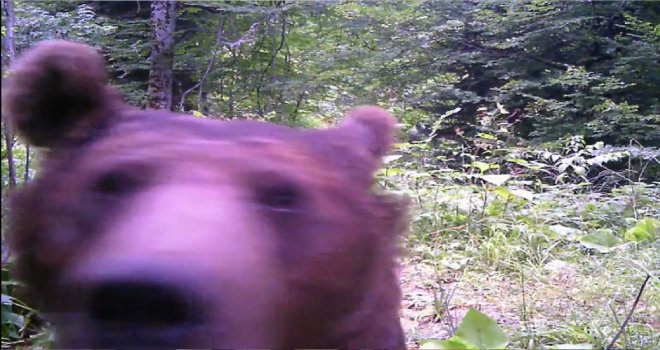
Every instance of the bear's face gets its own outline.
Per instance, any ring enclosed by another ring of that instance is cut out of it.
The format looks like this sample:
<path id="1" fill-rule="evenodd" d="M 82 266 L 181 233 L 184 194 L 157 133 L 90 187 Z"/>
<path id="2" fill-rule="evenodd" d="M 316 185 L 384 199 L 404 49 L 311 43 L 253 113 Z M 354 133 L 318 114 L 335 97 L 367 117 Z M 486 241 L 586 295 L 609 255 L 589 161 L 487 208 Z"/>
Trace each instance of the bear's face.
<path id="1" fill-rule="evenodd" d="M 396 313 L 399 299 L 393 261 L 402 215 L 400 204 L 372 191 L 373 174 L 391 143 L 395 120 L 386 112 L 373 106 L 355 109 L 340 126 L 322 130 L 298 130 L 265 123 L 242 121 L 225 123 L 153 111 L 134 111 L 114 99 L 104 81 L 95 81 L 86 75 L 76 81 L 75 62 L 100 59 L 85 46 L 59 41 L 38 45 L 18 63 L 6 94 L 13 123 L 28 140 L 46 148 L 39 176 L 18 193 L 12 209 L 12 240 L 19 270 L 46 317 L 55 323 L 61 346 L 130 346 L 235 348 L 361 345 L 375 347 L 404 345 Z M 374 335 L 367 324 L 379 314 L 389 317 Z M 78 53 L 68 64 L 53 65 L 53 56 L 68 56 Z M 34 104 L 35 99 L 40 103 L 67 100 L 70 104 L 53 108 Z M 84 84 L 99 84 L 93 89 L 79 89 Z M 389 344 L 373 344 L 378 336 Z M 82 106 L 71 105 L 71 101 L 86 101 Z M 106 96 L 79 96 L 93 92 Z M 43 94 L 67 95 L 61 99 Z"/>

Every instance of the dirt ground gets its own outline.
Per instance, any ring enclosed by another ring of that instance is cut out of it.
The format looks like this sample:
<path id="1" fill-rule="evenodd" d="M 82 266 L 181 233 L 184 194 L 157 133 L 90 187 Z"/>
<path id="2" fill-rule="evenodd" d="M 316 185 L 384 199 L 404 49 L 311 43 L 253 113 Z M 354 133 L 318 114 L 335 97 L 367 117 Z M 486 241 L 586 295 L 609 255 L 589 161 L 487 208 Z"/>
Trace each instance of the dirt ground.
<path id="1" fill-rule="evenodd" d="M 428 264 L 407 262 L 403 264 L 401 272 L 402 294 L 402 321 L 409 348 L 417 348 L 420 340 L 431 339 L 445 339 L 451 336 L 467 311 L 471 308 L 479 310 L 495 320 L 510 338 L 521 331 L 534 332 L 550 328 L 565 321 L 569 317 L 571 312 L 587 312 L 590 306 L 575 298 L 579 289 L 578 277 L 574 265 L 555 261 L 547 264 L 543 271 L 543 279 L 518 280 L 508 280 L 506 275 L 471 274 L 467 282 L 461 272 L 440 271 Z"/>

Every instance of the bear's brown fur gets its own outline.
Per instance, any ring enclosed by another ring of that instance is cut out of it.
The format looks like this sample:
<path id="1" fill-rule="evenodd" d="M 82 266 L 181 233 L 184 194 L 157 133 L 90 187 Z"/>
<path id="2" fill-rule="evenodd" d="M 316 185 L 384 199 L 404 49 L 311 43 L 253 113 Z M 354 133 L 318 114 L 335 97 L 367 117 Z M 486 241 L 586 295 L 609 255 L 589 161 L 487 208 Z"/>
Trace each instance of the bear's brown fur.
<path id="1" fill-rule="evenodd" d="M 254 121 L 221 122 L 159 111 L 142 111 L 127 106 L 107 81 L 104 59 L 89 46 L 65 41 L 46 41 L 30 49 L 16 63 L 3 92 L 5 112 L 14 128 L 28 142 L 44 149 L 38 176 L 18 192 L 12 205 L 10 238 L 20 277 L 30 286 L 30 298 L 55 325 L 60 347 L 257 348 L 404 348 L 405 344 L 399 317 L 400 293 L 396 269 L 398 241 L 405 225 L 405 204 L 399 199 L 372 191 L 373 175 L 393 143 L 396 120 L 381 108 L 368 106 L 356 108 L 336 128 L 300 130 Z"/>

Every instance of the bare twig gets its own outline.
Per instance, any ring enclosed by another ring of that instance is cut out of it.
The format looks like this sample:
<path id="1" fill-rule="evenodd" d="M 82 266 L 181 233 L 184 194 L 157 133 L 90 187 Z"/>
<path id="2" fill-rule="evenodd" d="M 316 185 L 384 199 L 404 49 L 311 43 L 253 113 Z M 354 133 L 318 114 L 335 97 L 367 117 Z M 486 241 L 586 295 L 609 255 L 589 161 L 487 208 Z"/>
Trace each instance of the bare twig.
<path id="1" fill-rule="evenodd" d="M 257 103 L 260 116 L 264 116 L 264 111 L 260 101 L 261 100 L 260 95 L 261 90 L 264 84 L 264 80 L 267 73 L 273 65 L 277 56 L 284 46 L 286 42 L 286 18 L 283 12 L 282 15 L 282 23 L 280 39 L 279 45 L 275 49 L 272 53 L 269 62 L 263 70 L 259 80 L 259 84 L 255 90 L 257 97 Z"/>
<path id="2" fill-rule="evenodd" d="M 216 34 L 215 46 L 214 46 L 211 58 L 208 63 L 206 68 L 200 79 L 199 83 L 197 85 L 199 86 L 198 99 L 198 109 L 202 111 L 203 94 L 204 84 L 208 76 L 215 65 L 219 54 L 221 50 L 221 42 L 225 35 L 225 28 L 226 18 L 223 18 L 220 22 L 220 24 Z"/>
<path id="3" fill-rule="evenodd" d="M 536 329 L 532 312 L 533 312 L 533 305 L 528 304 L 528 296 L 526 292 L 526 282 L 525 275 L 524 271 L 521 271 L 521 281 L 522 303 L 522 320 L 527 333 L 531 335 L 530 346 L 536 334 Z M 532 348 L 532 346 L 529 347 Z"/>
<path id="4" fill-rule="evenodd" d="M 632 316 L 635 309 L 641 297 L 647 283 L 652 276 L 648 273 L 645 279 L 641 286 L 637 296 L 633 304 L 631 309 L 619 330 L 610 343 L 604 350 L 611 350 L 625 329 Z"/>
<path id="5" fill-rule="evenodd" d="M 459 273 L 453 286 L 448 290 L 447 290 L 442 287 L 442 282 L 439 275 L 436 276 L 436 282 L 441 293 L 441 302 L 443 303 L 444 313 L 446 316 L 446 321 L 449 327 L 452 334 L 455 333 L 456 327 L 455 320 L 452 316 L 450 312 L 451 302 L 456 291 L 463 278 L 467 265 L 464 265 L 459 272 Z M 434 292 L 434 298 L 437 299 L 435 291 Z"/>

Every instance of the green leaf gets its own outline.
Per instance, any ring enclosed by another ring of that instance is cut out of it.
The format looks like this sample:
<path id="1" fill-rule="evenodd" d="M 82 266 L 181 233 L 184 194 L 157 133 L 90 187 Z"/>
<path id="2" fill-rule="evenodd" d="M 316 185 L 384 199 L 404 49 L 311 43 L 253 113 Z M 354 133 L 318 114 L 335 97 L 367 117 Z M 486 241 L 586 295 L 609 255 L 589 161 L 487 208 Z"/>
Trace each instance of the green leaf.
<path id="1" fill-rule="evenodd" d="M 493 319 L 482 313 L 474 309 L 470 309 L 467 313 L 456 331 L 456 336 L 461 338 L 463 340 L 475 345 L 480 349 L 504 349 L 508 343 L 506 335 Z"/>
<path id="2" fill-rule="evenodd" d="M 405 171 L 404 169 L 398 168 L 383 168 L 378 171 L 378 172 L 380 175 L 387 176 L 394 176 L 399 174 L 403 174 Z"/>
<path id="3" fill-rule="evenodd" d="M 507 188 L 505 187 L 499 186 L 492 191 L 501 197 L 505 200 L 510 200 L 515 197 L 514 196 L 512 192 Z"/>
<path id="4" fill-rule="evenodd" d="M 509 159 L 508 161 L 525 167 L 529 167 L 530 163 L 527 160 L 519 158 L 515 158 L 513 159 Z"/>
<path id="5" fill-rule="evenodd" d="M 497 186 L 500 186 L 512 177 L 509 175 L 480 175 L 482 176 L 478 176 L 485 181 Z"/>
<path id="6" fill-rule="evenodd" d="M 475 350 L 479 348 L 475 346 L 458 337 L 455 336 L 451 338 L 446 340 L 429 340 L 424 342 L 419 348 L 423 350 L 425 349 L 458 350 Z"/>
<path id="7" fill-rule="evenodd" d="M 383 157 L 383 161 L 382 159 L 383 164 L 386 164 L 397 160 L 403 156 L 401 155 L 390 155 Z"/>
<path id="8" fill-rule="evenodd" d="M 479 169 L 479 171 L 483 173 L 484 172 L 491 169 L 498 169 L 500 165 L 476 161 L 468 165 L 469 166 Z"/>
<path id="9" fill-rule="evenodd" d="M 503 105 L 502 105 L 498 102 L 496 102 L 497 107 L 500 113 L 504 114 L 508 114 L 509 112 L 509 111 L 505 109 Z"/>
<path id="10" fill-rule="evenodd" d="M 534 199 L 534 195 L 533 192 L 527 190 L 521 189 L 514 189 L 510 190 L 510 192 L 517 197 L 525 199 L 529 201 L 531 201 Z"/>
<path id="11" fill-rule="evenodd" d="M 477 137 L 488 140 L 497 140 L 497 137 L 493 135 L 485 133 L 479 133 L 478 132 Z"/>
<path id="12" fill-rule="evenodd" d="M 457 108 L 450 110 L 445 113 L 439 117 L 439 119 L 443 119 L 447 117 L 457 113 L 461 111 L 462 109 L 461 107 L 457 107 Z"/>
<path id="13" fill-rule="evenodd" d="M 605 231 L 598 231 L 591 234 L 580 237 L 580 243 L 587 248 L 594 249 L 601 253 L 607 253 L 615 250 L 617 246 L 621 243 L 619 238 L 609 232 Z"/>
<path id="14" fill-rule="evenodd" d="M 13 325 L 19 328 L 22 328 L 25 324 L 25 317 L 21 315 L 11 312 L 7 312 L 3 309 L 2 316 L 2 325 L 9 324 Z"/>
<path id="15" fill-rule="evenodd" d="M 581 232 L 577 229 L 557 224 L 558 225 L 553 225 L 549 226 L 550 231 L 551 231 L 560 237 L 564 239 L 570 240 L 573 241 L 577 239 L 578 233 Z"/>
<path id="16" fill-rule="evenodd" d="M 586 173 L 586 168 L 582 166 L 573 166 L 573 168 L 576 174 L 582 176 L 584 176 Z"/>
<path id="17" fill-rule="evenodd" d="M 206 116 L 202 113 L 198 111 L 194 110 L 193 109 L 192 114 L 193 116 L 199 118 L 209 118 Z"/>
<path id="18" fill-rule="evenodd" d="M 660 227 L 660 223 L 656 220 L 650 218 L 646 218 L 641 220 L 633 227 L 627 230 L 624 236 L 625 239 L 629 241 L 638 242 L 646 240 L 652 240 L 656 238 L 658 229 Z"/>
<path id="19" fill-rule="evenodd" d="M 558 344 L 560 345 L 555 345 L 550 348 L 553 350 L 590 350 L 594 347 L 590 344 Z"/>

